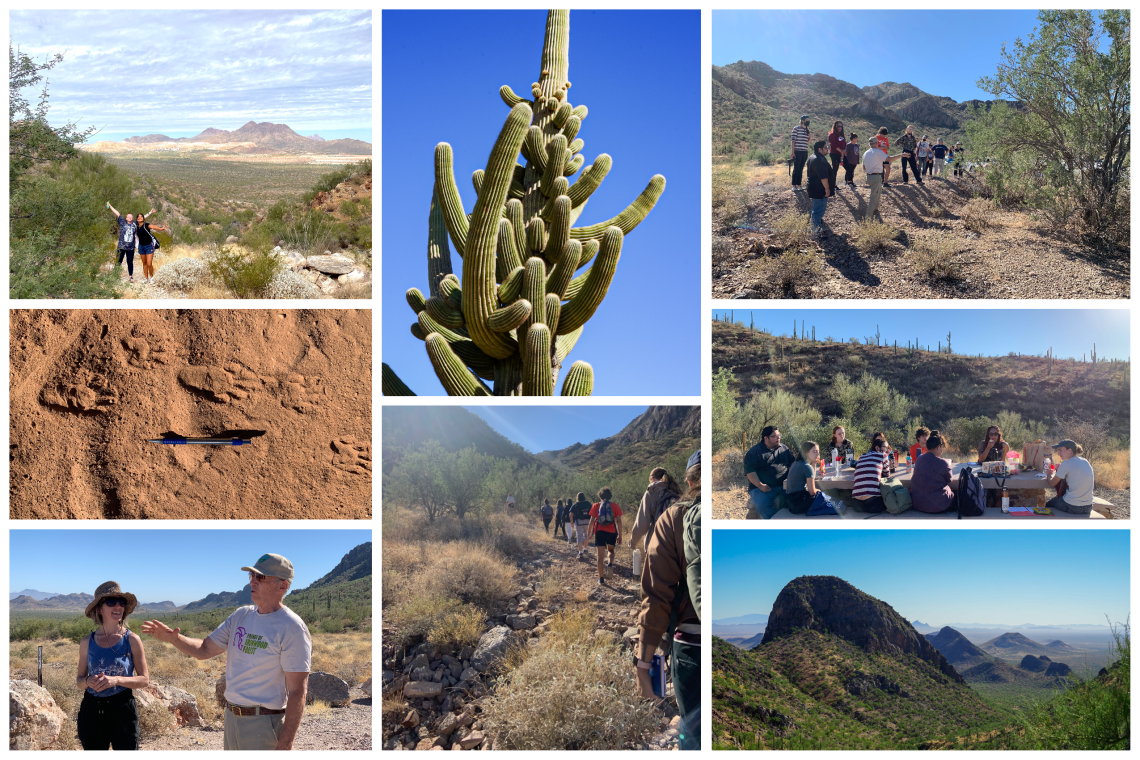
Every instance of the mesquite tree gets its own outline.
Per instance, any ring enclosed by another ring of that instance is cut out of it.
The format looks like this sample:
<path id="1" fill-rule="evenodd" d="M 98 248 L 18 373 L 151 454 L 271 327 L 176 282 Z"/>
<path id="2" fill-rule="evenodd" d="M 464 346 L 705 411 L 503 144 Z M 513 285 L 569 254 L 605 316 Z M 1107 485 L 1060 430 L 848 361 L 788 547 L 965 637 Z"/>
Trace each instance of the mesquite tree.
<path id="1" fill-rule="evenodd" d="M 642 193 L 621 213 L 606 221 L 583 227 L 573 227 L 590 197 L 612 167 L 612 158 L 604 153 L 584 168 L 583 139 L 576 137 L 588 112 L 584 105 L 572 106 L 569 99 L 569 10 L 548 11 L 539 79 L 531 85 L 531 99 L 517 95 L 505 84 L 498 93 L 511 109 L 484 169 L 471 177 L 478 197 L 470 215 L 464 210 L 454 177 L 452 147 L 443 141 L 435 149 L 435 182 L 428 223 L 428 294 L 412 287 L 405 296 L 418 319 L 410 328 L 423 341 L 435 372 L 449 395 L 553 395 L 560 368 L 609 290 L 626 236 L 645 218 L 663 192 L 666 178 L 656 174 Z M 564 396 L 591 395 L 594 369 L 585 361 L 575 361 L 567 372 L 561 391 Z M 385 395 L 414 395 L 387 365 L 383 366 L 382 385 Z M 462 281 L 452 272 L 449 239 L 463 260 Z M 525 164 L 516 163 L 521 150 Z"/>

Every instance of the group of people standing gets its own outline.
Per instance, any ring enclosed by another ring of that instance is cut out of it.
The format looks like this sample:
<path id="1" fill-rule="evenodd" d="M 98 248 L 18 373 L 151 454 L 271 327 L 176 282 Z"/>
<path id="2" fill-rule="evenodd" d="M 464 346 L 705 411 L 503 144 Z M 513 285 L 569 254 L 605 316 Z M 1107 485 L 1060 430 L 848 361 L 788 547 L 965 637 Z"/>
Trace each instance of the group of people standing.
<path id="1" fill-rule="evenodd" d="M 857 134 L 846 135 L 843 122 L 836 119 L 826 139 L 812 143 L 809 157 L 810 117 L 803 114 L 799 125 L 793 128 L 791 136 L 793 155 L 792 187 L 800 188 L 805 167 L 808 180 L 808 196 L 812 201 L 811 220 L 812 232 L 824 241 L 823 221 L 828 199 L 836 194 L 839 167 L 843 165 L 845 186 L 855 190 L 854 173 L 857 166 L 862 165 L 871 191 L 865 218 L 872 219 L 878 212 L 882 189 L 890 187 L 889 179 L 893 160 L 901 159 L 903 184 L 909 184 L 908 165 L 918 185 L 923 185 L 922 176 L 941 174 L 946 161 L 955 162 L 954 175 L 961 176 L 964 172 L 962 158 L 964 151 L 960 142 L 951 147 L 944 144 L 941 137 L 931 143 L 925 134 L 919 141 L 910 125 L 895 143 L 900 152 L 893 156 L 889 155 L 890 142 L 888 127 L 882 127 L 870 138 L 867 150 L 861 156 Z"/>
<path id="2" fill-rule="evenodd" d="M 170 232 L 169 228 L 162 225 L 152 225 L 145 220 L 157 211 L 152 207 L 146 214 L 138 214 L 136 219 L 134 215 L 129 213 L 124 217 L 107 202 L 106 207 L 115 215 L 119 229 L 117 249 L 119 267 L 126 258 L 128 273 L 128 282 L 135 282 L 133 273 L 136 245 L 143 264 L 143 283 L 149 283 L 154 277 L 153 255 L 158 243 L 152 232 L 157 231 Z"/>

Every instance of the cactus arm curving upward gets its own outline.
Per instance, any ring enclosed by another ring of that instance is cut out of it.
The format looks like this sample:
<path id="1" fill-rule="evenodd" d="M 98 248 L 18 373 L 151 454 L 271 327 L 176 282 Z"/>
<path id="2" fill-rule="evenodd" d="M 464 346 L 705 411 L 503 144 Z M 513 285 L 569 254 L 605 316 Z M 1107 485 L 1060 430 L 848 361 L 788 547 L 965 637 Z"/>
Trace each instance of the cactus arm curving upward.
<path id="1" fill-rule="evenodd" d="M 526 334 L 523 356 L 523 395 L 532 396 L 553 396 L 553 378 L 550 358 L 551 330 L 544 324 L 538 323 L 530 326 Z"/>
<path id="2" fill-rule="evenodd" d="M 497 310 L 488 319 L 488 326 L 493 332 L 505 333 L 518 328 L 530 320 L 532 313 L 532 303 L 524 298 L 515 301 L 509 305 Z"/>
<path id="3" fill-rule="evenodd" d="M 525 99 L 515 94 L 509 85 L 503 85 L 499 91 L 501 97 L 508 107 L 513 107 L 519 104 L 529 102 Z"/>
<path id="4" fill-rule="evenodd" d="M 514 234 L 512 222 L 507 219 L 501 219 L 498 233 L 496 265 L 496 279 L 501 282 L 516 268 L 523 264 L 520 252 L 517 248 L 517 239 Z"/>
<path id="5" fill-rule="evenodd" d="M 382 363 L 382 393 L 386 396 L 414 396 L 416 395 L 396 374 L 386 363 Z"/>
<path id="6" fill-rule="evenodd" d="M 524 214 L 522 202 L 517 199 L 510 199 L 506 205 L 506 218 L 510 221 L 515 239 L 515 248 L 520 257 L 518 266 L 522 265 L 522 255 L 527 246 L 526 235 L 526 224 L 524 220 Z M 506 272 L 513 272 L 513 267 Z"/>
<path id="7" fill-rule="evenodd" d="M 428 335 L 425 341 L 427 352 L 438 377 L 449 395 L 454 396 L 473 396 L 490 395 L 485 387 L 464 365 L 443 336 L 434 333 Z"/>
<path id="8" fill-rule="evenodd" d="M 487 320 L 496 309 L 495 257 L 499 225 L 518 154 L 531 117 L 531 110 L 526 104 L 520 104 L 511 109 L 489 158 L 483 182 L 483 191 L 476 202 L 466 240 L 463 271 L 464 311 L 468 330 L 476 344 L 486 353 L 496 358 L 505 359 L 517 350 L 517 343 L 500 333 L 496 333 L 487 327 Z"/>
<path id="9" fill-rule="evenodd" d="M 612 158 L 605 153 L 599 155 L 591 166 L 587 168 L 573 185 L 567 193 L 574 207 L 581 206 L 600 185 L 612 166 Z"/>
<path id="10" fill-rule="evenodd" d="M 552 214 L 548 238 L 544 247 L 545 258 L 552 263 L 556 263 L 562 254 L 564 245 L 568 242 L 571 228 L 570 224 L 571 204 L 568 196 L 563 195 L 556 198 Z"/>
<path id="11" fill-rule="evenodd" d="M 531 326 L 538 323 L 545 323 L 545 307 L 546 277 L 545 262 L 539 257 L 530 257 L 525 265 L 522 289 L 523 298 L 529 301 L 532 305 L 532 310 L 527 320 L 523 325 L 519 335 L 525 335 Z"/>
<path id="12" fill-rule="evenodd" d="M 560 365 L 566 358 L 573 349 L 582 333 L 583 328 L 580 328 L 567 334 L 557 335 L 555 343 L 556 348 L 555 353 L 555 361 Z"/>
<path id="13" fill-rule="evenodd" d="M 584 361 L 576 361 L 567 373 L 562 389 L 561 396 L 588 396 L 592 394 L 594 380 L 592 366 Z"/>
<path id="14" fill-rule="evenodd" d="M 566 242 L 556 264 L 547 279 L 546 288 L 546 293 L 556 295 L 560 300 L 565 296 L 567 288 L 577 268 L 578 262 L 581 255 L 582 247 L 580 242 L 571 240 Z"/>
<path id="15" fill-rule="evenodd" d="M 461 198 L 455 181 L 453 165 L 453 156 L 451 146 L 443 141 L 435 147 L 435 192 L 442 210 L 446 228 L 459 255 L 464 255 L 468 226 L 467 216 L 463 208 Z"/>
<path id="16" fill-rule="evenodd" d="M 665 185 L 665 178 L 661 175 L 655 175 L 639 196 L 623 211 L 617 216 L 610 220 L 587 227 L 574 229 L 571 233 L 572 238 L 578 240 L 586 240 L 603 236 L 608 227 L 615 226 L 620 228 L 623 234 L 627 234 L 635 228 L 646 216 L 652 209 L 663 192 Z"/>
<path id="17" fill-rule="evenodd" d="M 585 283 L 579 292 L 563 307 L 559 329 L 560 333 L 568 333 L 583 326 L 592 316 L 604 298 L 612 280 L 620 255 L 623 238 L 621 230 L 615 226 L 605 230 L 597 260 L 590 270 Z"/>
<path id="18" fill-rule="evenodd" d="M 525 271 L 524 267 L 520 265 L 513 270 L 503 281 L 498 290 L 498 298 L 504 304 L 510 304 L 518 299 L 522 291 L 523 277 Z"/>
<path id="19" fill-rule="evenodd" d="M 462 312 L 455 309 L 443 298 L 439 296 L 433 296 L 426 301 L 425 310 L 429 316 L 441 325 L 454 330 L 463 329 L 465 325 Z"/>
<path id="20" fill-rule="evenodd" d="M 426 300 L 422 292 L 417 288 L 412 287 L 406 293 L 406 298 L 409 305 L 416 314 L 419 313 L 425 309 Z"/>
<path id="21" fill-rule="evenodd" d="M 433 193 L 429 216 L 428 265 L 429 295 L 438 295 L 439 282 L 446 276 L 452 273 L 452 264 L 447 232 L 442 209 L 439 203 L 437 194 L 433 187 Z"/>
<path id="22" fill-rule="evenodd" d="M 547 293 L 545 296 L 545 323 L 552 333 L 556 335 L 556 331 L 561 309 L 561 301 L 559 296 L 553 293 Z"/>

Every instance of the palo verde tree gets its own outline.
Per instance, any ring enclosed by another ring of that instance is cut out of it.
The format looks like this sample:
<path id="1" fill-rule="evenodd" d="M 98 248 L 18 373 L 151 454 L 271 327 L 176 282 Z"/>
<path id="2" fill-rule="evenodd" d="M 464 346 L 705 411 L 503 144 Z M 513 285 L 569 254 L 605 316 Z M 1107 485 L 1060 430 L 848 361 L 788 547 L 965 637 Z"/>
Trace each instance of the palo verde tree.
<path id="1" fill-rule="evenodd" d="M 977 108 L 966 129 L 980 154 L 997 157 L 999 191 L 1003 174 L 1021 173 L 1025 195 L 1037 194 L 1042 205 L 1054 211 L 1056 220 L 1080 219 L 1088 231 L 1108 245 L 1127 237 L 1127 195 L 1122 198 L 1121 190 L 1127 190 L 1130 146 L 1130 11 L 1106 9 L 1095 14 L 1087 10 L 1040 10 L 1039 25 L 1026 41 L 1016 40 L 1011 51 L 1004 44 L 996 75 L 979 79 L 976 85 L 993 95 L 1015 101 L 1016 107 L 1001 103 L 986 111 Z"/>
<path id="2" fill-rule="evenodd" d="M 443 513 L 448 503 L 449 490 L 443 474 L 451 456 L 436 440 L 428 440 L 416 451 L 409 452 L 393 470 L 387 488 L 391 496 L 401 499 L 411 507 L 422 509 L 430 524 Z"/>
<path id="3" fill-rule="evenodd" d="M 604 152 L 584 168 L 583 140 L 577 136 L 588 111 L 584 105 L 573 106 L 569 99 L 569 10 L 553 10 L 548 12 L 539 78 L 530 86 L 530 98 L 516 95 L 508 85 L 499 94 L 511 109 L 485 167 L 471 176 L 478 197 L 470 214 L 463 207 L 454 176 L 452 146 L 441 142 L 435 149 L 435 181 L 429 216 L 427 257 L 428 293 L 410 288 L 406 297 L 417 318 L 411 332 L 422 341 L 436 373 L 449 395 L 552 396 L 563 363 L 609 290 L 625 238 L 651 211 L 664 189 L 665 177 L 656 174 L 642 193 L 618 216 L 589 226 L 573 226 L 613 164 Z M 593 368 L 585 361 L 575 361 L 566 374 L 561 395 L 584 396 L 593 393 Z M 415 395 L 386 364 L 382 367 L 382 388 L 385 395 Z M 462 259 L 462 281 L 453 274 L 449 239 Z M 520 150 L 525 163 L 517 163 Z"/>

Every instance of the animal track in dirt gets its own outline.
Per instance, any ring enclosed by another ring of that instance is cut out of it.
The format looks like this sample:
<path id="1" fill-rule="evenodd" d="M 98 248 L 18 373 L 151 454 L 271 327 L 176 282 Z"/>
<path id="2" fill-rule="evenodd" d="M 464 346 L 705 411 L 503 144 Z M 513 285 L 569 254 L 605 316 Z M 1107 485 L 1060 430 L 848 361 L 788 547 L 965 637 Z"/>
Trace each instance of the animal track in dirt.
<path id="1" fill-rule="evenodd" d="M 122 346 L 128 353 L 127 363 L 133 366 L 145 369 L 153 368 L 153 363 L 168 364 L 174 359 L 172 353 L 161 347 L 153 348 L 145 339 L 128 337 L 121 340 Z"/>
<path id="2" fill-rule="evenodd" d="M 322 385 L 320 377 L 308 377 L 292 373 L 280 379 L 280 388 L 282 392 L 281 403 L 283 407 L 305 414 L 312 412 L 317 404 L 321 403 L 320 396 L 326 392 L 326 388 Z"/>
<path id="3" fill-rule="evenodd" d="M 338 440 L 334 440 L 330 443 L 330 447 L 334 453 L 332 459 L 333 467 L 351 474 L 359 475 L 371 480 L 372 476 L 372 453 L 370 444 L 358 442 L 354 437 L 345 437 Z"/>
<path id="4" fill-rule="evenodd" d="M 223 367 L 203 366 L 190 366 L 179 371 L 178 380 L 192 391 L 218 402 L 227 403 L 235 399 L 245 399 L 264 385 L 267 381 L 235 361 Z"/>
<path id="5" fill-rule="evenodd" d="M 52 384 L 42 389 L 40 397 L 41 402 L 51 408 L 78 414 L 91 414 L 95 415 L 107 413 L 109 407 L 115 405 L 119 400 L 114 393 L 95 390 L 82 384 Z"/>

